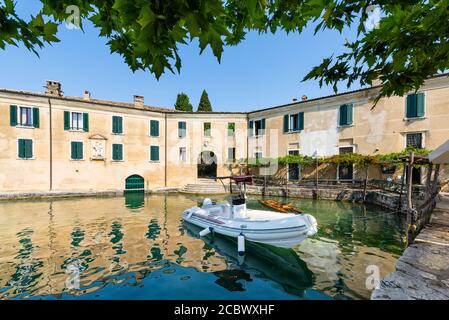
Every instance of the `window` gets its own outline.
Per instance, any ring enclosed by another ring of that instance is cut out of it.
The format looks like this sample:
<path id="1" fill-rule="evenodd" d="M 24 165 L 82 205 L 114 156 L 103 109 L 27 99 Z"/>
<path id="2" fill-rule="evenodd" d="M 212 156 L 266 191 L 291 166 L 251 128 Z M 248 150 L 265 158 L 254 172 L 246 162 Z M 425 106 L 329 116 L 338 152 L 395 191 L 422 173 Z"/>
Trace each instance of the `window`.
<path id="1" fill-rule="evenodd" d="M 297 132 L 304 129 L 304 112 L 301 112 L 297 114 L 284 115 L 284 127 L 283 129 L 284 133 L 293 132 Z"/>
<path id="2" fill-rule="evenodd" d="M 21 159 L 29 159 L 33 158 L 33 141 L 30 139 L 19 139 L 18 142 L 18 157 Z"/>
<path id="3" fill-rule="evenodd" d="M 406 137 L 406 147 L 421 148 L 423 148 L 422 133 L 413 133 L 411 134 L 407 134 Z"/>
<path id="4" fill-rule="evenodd" d="M 425 109 L 424 100 L 424 93 L 417 93 L 415 94 L 409 94 L 406 99 L 406 118 L 415 118 L 424 117 Z"/>
<path id="5" fill-rule="evenodd" d="M 74 160 L 82 160 L 83 158 L 83 142 L 78 142 L 72 141 L 71 144 L 71 159 Z"/>
<path id="6" fill-rule="evenodd" d="M 159 137 L 159 121 L 155 120 L 151 120 L 150 123 L 150 136 L 153 137 Z"/>
<path id="7" fill-rule="evenodd" d="M 89 130 L 89 126 L 88 113 L 72 112 L 68 111 L 64 111 L 64 130 L 72 130 L 88 132 Z"/>
<path id="8" fill-rule="evenodd" d="M 262 152 L 255 152 L 254 154 L 256 159 L 257 161 L 257 159 L 261 159 L 263 156 Z"/>
<path id="9" fill-rule="evenodd" d="M 39 108 L 26 107 L 11 105 L 10 108 L 10 125 L 13 126 L 18 126 L 16 125 L 30 127 L 39 128 Z"/>
<path id="10" fill-rule="evenodd" d="M 186 147 L 180 147 L 179 150 L 179 159 L 181 163 L 185 163 L 186 161 Z"/>
<path id="11" fill-rule="evenodd" d="M 112 160 L 115 161 L 122 161 L 123 159 L 123 145 L 121 144 L 112 144 Z"/>
<path id="12" fill-rule="evenodd" d="M 159 157 L 159 146 L 150 146 L 150 161 L 155 161 L 155 162 L 160 160 Z"/>
<path id="13" fill-rule="evenodd" d="M 178 122 L 178 137 L 181 138 L 185 138 L 186 136 L 186 122 L 182 121 Z"/>
<path id="14" fill-rule="evenodd" d="M 228 162 L 235 162 L 236 158 L 236 149 L 235 147 L 231 147 L 229 148 L 228 149 Z"/>
<path id="15" fill-rule="evenodd" d="M 112 119 L 112 133 L 115 134 L 122 134 L 123 132 L 123 118 L 119 116 L 113 116 Z"/>
<path id="16" fill-rule="evenodd" d="M 235 123 L 228 123 L 228 136 L 230 137 L 234 137 L 235 135 Z"/>
<path id="17" fill-rule="evenodd" d="M 339 109 L 339 125 L 342 126 L 351 125 L 353 122 L 353 105 L 351 104 L 343 104 L 345 105 L 341 105 Z"/>
<path id="18" fill-rule="evenodd" d="M 211 124 L 210 122 L 206 122 L 205 124 L 204 122 L 204 136 L 206 137 L 210 137 L 211 135 Z"/>
<path id="19" fill-rule="evenodd" d="M 266 120 L 264 119 L 259 119 L 261 120 L 250 121 L 249 123 L 249 127 L 250 133 L 249 131 L 250 136 L 254 136 L 253 135 L 257 136 L 264 135 L 265 133 L 265 126 Z"/>

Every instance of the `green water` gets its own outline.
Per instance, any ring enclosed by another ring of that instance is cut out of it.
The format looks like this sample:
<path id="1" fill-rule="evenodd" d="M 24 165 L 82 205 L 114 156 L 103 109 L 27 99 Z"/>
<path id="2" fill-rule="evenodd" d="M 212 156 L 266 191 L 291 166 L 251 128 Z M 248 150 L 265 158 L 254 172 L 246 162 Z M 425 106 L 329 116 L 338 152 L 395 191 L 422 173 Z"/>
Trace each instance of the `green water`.
<path id="1" fill-rule="evenodd" d="M 227 238 L 218 236 L 201 239 L 197 236 L 198 228 L 181 223 L 182 210 L 197 204 L 203 198 L 183 195 L 154 195 L 146 196 L 135 194 L 121 198 L 91 198 L 37 201 L 0 202 L 0 299 L 367 299 L 371 294 L 365 283 L 370 273 L 366 273 L 368 266 L 375 266 L 383 277 L 393 270 L 395 263 L 403 249 L 402 241 L 404 221 L 401 217 L 389 214 L 376 207 L 337 202 L 290 199 L 293 204 L 316 217 L 319 225 L 318 235 L 305 241 L 293 249 L 282 249 L 260 245 L 247 245 L 247 252 L 243 260 L 237 256 L 236 244 Z M 250 197 L 248 204 L 249 208 L 260 208 L 259 198 Z"/>

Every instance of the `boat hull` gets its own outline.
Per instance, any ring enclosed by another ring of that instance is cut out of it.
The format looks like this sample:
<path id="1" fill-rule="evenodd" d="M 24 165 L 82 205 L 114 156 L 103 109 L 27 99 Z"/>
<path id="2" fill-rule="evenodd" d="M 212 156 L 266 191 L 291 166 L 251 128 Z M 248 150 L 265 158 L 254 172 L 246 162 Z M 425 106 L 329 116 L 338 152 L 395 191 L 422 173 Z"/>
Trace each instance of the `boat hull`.
<path id="1" fill-rule="evenodd" d="M 196 213 L 193 208 L 193 212 L 188 210 L 183 215 L 183 220 L 204 229 L 209 228 L 216 233 L 231 237 L 236 238 L 240 235 L 244 236 L 246 240 L 254 242 L 267 244 L 279 247 L 288 248 L 294 247 L 306 239 L 310 233 L 310 227 L 304 217 L 300 215 L 288 215 L 284 218 L 274 220 L 258 221 L 250 221 L 242 219 L 230 219 L 201 214 Z"/>

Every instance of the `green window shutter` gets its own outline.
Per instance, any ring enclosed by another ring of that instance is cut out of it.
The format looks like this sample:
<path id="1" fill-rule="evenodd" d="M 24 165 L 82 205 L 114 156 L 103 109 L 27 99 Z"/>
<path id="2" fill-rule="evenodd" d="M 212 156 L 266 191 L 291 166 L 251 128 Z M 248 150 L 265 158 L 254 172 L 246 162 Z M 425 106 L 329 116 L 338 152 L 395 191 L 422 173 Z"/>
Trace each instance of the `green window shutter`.
<path id="1" fill-rule="evenodd" d="M 25 140 L 23 139 L 19 139 L 18 142 L 18 154 L 19 158 L 25 158 Z"/>
<path id="2" fill-rule="evenodd" d="M 71 142 L 71 159 L 77 159 L 77 143 L 75 142 Z"/>
<path id="3" fill-rule="evenodd" d="M 253 136 L 254 121 L 249 121 L 249 136 Z"/>
<path id="4" fill-rule="evenodd" d="M 159 135 L 159 121 L 155 121 L 155 136 L 158 137 Z"/>
<path id="5" fill-rule="evenodd" d="M 118 161 L 123 160 L 123 145 L 119 144 L 113 144 L 113 160 Z"/>
<path id="6" fill-rule="evenodd" d="M 118 130 L 117 125 L 118 125 L 117 121 L 117 117 L 115 116 L 113 116 L 112 119 L 112 133 L 118 133 Z"/>
<path id="7" fill-rule="evenodd" d="M 116 144 L 112 144 L 112 160 L 117 160 L 117 146 Z"/>
<path id="8" fill-rule="evenodd" d="M 118 160 L 123 160 L 123 145 L 119 144 L 118 147 L 117 152 Z"/>
<path id="9" fill-rule="evenodd" d="M 341 104 L 340 109 L 339 125 L 347 125 L 347 105 L 342 105 Z"/>
<path id="10" fill-rule="evenodd" d="M 17 126 L 17 106 L 15 105 L 11 105 L 10 108 L 10 125 L 13 126 Z"/>
<path id="11" fill-rule="evenodd" d="M 33 127 L 38 128 L 39 128 L 40 124 L 39 113 L 39 108 L 33 108 Z"/>
<path id="12" fill-rule="evenodd" d="M 347 117 L 347 125 L 351 125 L 353 122 L 353 106 L 352 104 L 348 104 L 346 105 Z"/>
<path id="13" fill-rule="evenodd" d="M 78 159 L 83 159 L 83 143 L 81 142 L 77 142 L 77 146 L 76 153 L 77 153 Z"/>
<path id="14" fill-rule="evenodd" d="M 261 135 L 265 134 L 266 123 L 266 119 L 265 118 L 261 120 Z"/>
<path id="15" fill-rule="evenodd" d="M 64 130 L 70 130 L 70 112 L 68 111 L 64 111 Z"/>
<path id="16" fill-rule="evenodd" d="M 417 96 L 417 117 L 424 117 L 425 111 L 425 98 L 424 93 L 418 93 Z"/>
<path id="17" fill-rule="evenodd" d="M 79 160 L 83 159 L 83 143 L 81 142 L 71 142 L 71 159 L 75 160 Z"/>
<path id="18" fill-rule="evenodd" d="M 151 120 L 150 123 L 150 135 L 153 137 L 158 137 L 159 135 L 159 121 L 153 120 Z"/>
<path id="19" fill-rule="evenodd" d="M 123 133 L 123 118 L 121 117 L 117 117 L 118 121 L 117 119 L 117 125 L 118 133 L 121 133 L 119 134 Z"/>
<path id="20" fill-rule="evenodd" d="M 406 118 L 413 118 L 417 116 L 417 95 L 415 94 L 411 94 L 407 96 L 406 101 Z"/>
<path id="21" fill-rule="evenodd" d="M 153 161 L 159 161 L 159 147 L 157 146 L 151 146 L 150 151 L 150 160 Z"/>
<path id="22" fill-rule="evenodd" d="M 89 117 L 88 113 L 83 113 L 83 129 L 86 133 L 87 132 L 89 131 Z"/>
<path id="23" fill-rule="evenodd" d="M 304 130 L 304 112 L 300 112 L 299 114 L 298 112 L 298 130 Z"/>
<path id="24" fill-rule="evenodd" d="M 287 115 L 284 115 L 283 122 L 283 131 L 284 133 L 288 133 L 289 131 L 289 115 L 285 114 Z"/>
<path id="25" fill-rule="evenodd" d="M 24 147 L 25 158 L 29 159 L 33 157 L 33 153 L 32 146 L 33 141 L 30 139 L 25 139 L 24 142 Z"/>

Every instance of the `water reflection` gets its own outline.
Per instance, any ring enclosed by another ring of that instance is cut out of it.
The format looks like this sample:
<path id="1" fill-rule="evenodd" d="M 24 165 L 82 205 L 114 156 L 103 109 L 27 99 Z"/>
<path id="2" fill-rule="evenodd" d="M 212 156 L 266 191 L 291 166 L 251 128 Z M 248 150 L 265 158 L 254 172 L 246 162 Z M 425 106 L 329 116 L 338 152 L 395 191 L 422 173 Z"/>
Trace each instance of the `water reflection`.
<path id="1" fill-rule="evenodd" d="M 235 242 L 220 236 L 198 239 L 196 227 L 183 225 L 180 218 L 183 210 L 196 204 L 201 198 L 181 195 L 157 195 L 145 196 L 133 193 L 124 198 L 92 198 L 46 201 L 0 202 L 0 298 L 69 299 L 165 299 L 294 299 L 367 298 L 370 293 L 364 286 L 366 265 L 377 264 L 383 276 L 392 271 L 396 260 L 402 249 L 401 241 L 403 220 L 374 208 L 343 203 L 305 200 L 293 200 L 294 204 L 317 217 L 319 224 L 319 235 L 290 250 L 273 248 L 261 245 L 249 245 L 243 264 L 239 264 Z M 250 207 L 260 207 L 255 197 L 248 202 Z"/>

